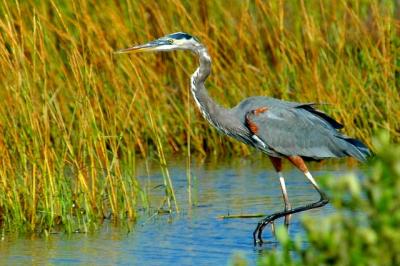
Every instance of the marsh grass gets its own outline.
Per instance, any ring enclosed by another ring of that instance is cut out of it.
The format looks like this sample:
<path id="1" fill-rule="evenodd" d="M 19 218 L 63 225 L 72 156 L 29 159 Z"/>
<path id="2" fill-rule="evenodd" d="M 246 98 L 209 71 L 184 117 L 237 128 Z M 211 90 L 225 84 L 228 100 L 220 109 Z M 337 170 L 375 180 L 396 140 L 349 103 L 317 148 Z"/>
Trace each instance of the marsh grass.
<path id="1" fill-rule="evenodd" d="M 158 157 L 165 176 L 168 199 L 176 202 L 165 158 L 167 154 L 186 152 L 198 156 L 229 154 L 249 155 L 248 147 L 222 137 L 202 119 L 190 100 L 188 81 L 197 64 L 196 58 L 187 53 L 149 54 L 114 56 L 113 51 L 176 31 L 186 31 L 198 36 L 209 48 L 213 60 L 213 73 L 208 83 L 211 95 L 225 106 L 233 106 L 246 96 L 266 95 L 294 101 L 330 103 L 320 107 L 346 125 L 346 133 L 361 138 L 369 145 L 371 133 L 378 128 L 386 128 L 397 142 L 400 134 L 399 77 L 399 25 L 394 16 L 394 1 L 230 1 L 229 5 L 223 1 L 65 1 L 50 0 L 46 1 L 0 1 L 0 155 L 0 223 L 9 230 L 19 230 L 49 232 L 59 227 L 69 231 L 90 229 L 103 219 L 135 219 L 137 201 L 150 198 L 135 179 L 135 156 Z"/>

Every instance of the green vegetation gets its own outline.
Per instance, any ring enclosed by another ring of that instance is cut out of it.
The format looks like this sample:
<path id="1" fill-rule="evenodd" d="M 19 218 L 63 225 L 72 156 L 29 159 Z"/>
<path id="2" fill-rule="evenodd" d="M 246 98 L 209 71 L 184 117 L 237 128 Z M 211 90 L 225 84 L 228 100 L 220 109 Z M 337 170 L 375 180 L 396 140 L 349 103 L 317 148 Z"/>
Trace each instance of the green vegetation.
<path id="1" fill-rule="evenodd" d="M 137 202 L 147 199 L 147 194 L 139 187 L 134 170 L 136 155 L 158 157 L 163 171 L 169 208 L 177 208 L 164 154 L 191 152 L 203 156 L 207 154 L 250 154 L 247 147 L 224 139 L 203 120 L 193 106 L 188 87 L 189 74 L 196 68 L 196 59 L 187 53 L 116 56 L 112 54 L 114 50 L 155 38 L 174 31 L 187 31 L 197 36 L 207 45 L 214 60 L 213 73 L 208 84 L 212 96 L 225 106 L 232 106 L 249 95 L 267 95 L 295 101 L 332 103 L 326 111 L 345 124 L 347 133 L 369 142 L 372 131 L 383 127 L 398 141 L 400 136 L 399 51 L 400 41 L 395 26 L 393 1 L 240 1 L 164 1 L 13 1 L 0 2 L 0 164 L 0 223 L 6 230 L 51 231 L 59 226 L 69 231 L 94 226 L 111 212 L 116 220 L 123 218 L 135 219 Z"/>
<path id="2" fill-rule="evenodd" d="M 390 144 L 388 134 L 383 134 L 374 143 L 377 152 L 376 157 L 370 163 L 365 179 L 361 180 L 352 175 L 345 176 L 338 180 L 326 179 L 326 186 L 330 192 L 331 202 L 335 208 L 335 213 L 317 221 L 307 217 L 303 220 L 302 224 L 306 232 L 305 236 L 289 237 L 285 228 L 280 228 L 277 233 L 278 239 L 282 245 L 280 251 L 271 251 L 260 260 L 260 265 L 400 265 L 400 233 L 398 229 L 400 222 L 400 145 Z"/>

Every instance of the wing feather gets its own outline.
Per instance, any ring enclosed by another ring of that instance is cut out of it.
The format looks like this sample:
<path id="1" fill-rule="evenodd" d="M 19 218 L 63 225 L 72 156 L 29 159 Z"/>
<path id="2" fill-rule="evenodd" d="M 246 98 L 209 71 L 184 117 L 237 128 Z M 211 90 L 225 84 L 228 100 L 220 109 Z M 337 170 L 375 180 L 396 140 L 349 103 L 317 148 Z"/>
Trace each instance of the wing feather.
<path id="1" fill-rule="evenodd" d="M 267 97 L 249 97 L 232 109 L 233 116 L 238 117 L 252 135 L 248 143 L 262 150 L 266 153 L 272 156 L 284 156 L 299 155 L 306 159 L 310 159 L 319 160 L 331 157 L 340 157 L 351 156 L 361 161 L 365 161 L 370 154 L 369 149 L 359 140 L 350 138 L 344 135 L 339 131 L 343 126 L 325 113 L 314 108 L 315 104 L 311 103 L 302 103 L 290 102 Z"/>
<path id="2" fill-rule="evenodd" d="M 324 120 L 304 109 L 288 107 L 289 108 L 277 107 L 271 107 L 266 112 L 256 113 L 252 112 L 251 121 L 258 129 L 255 135 L 265 143 L 269 147 L 279 153 L 288 156 L 296 155 L 318 159 L 332 157 L 341 157 L 347 155 L 338 144 L 336 136 L 340 133 L 332 127 L 328 127 Z"/>

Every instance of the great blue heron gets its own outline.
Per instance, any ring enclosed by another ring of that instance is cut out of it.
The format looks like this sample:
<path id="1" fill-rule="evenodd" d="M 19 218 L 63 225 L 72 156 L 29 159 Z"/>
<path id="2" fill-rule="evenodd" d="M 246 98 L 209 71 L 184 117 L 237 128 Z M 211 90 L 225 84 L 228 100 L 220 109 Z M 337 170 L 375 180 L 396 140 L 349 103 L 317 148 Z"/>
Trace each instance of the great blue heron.
<path id="1" fill-rule="evenodd" d="M 211 59 L 206 48 L 197 38 L 182 32 L 177 32 L 144 44 L 117 51 L 116 53 L 123 53 L 149 51 L 160 51 L 189 50 L 198 55 L 200 65 L 192 75 L 190 85 L 194 99 L 203 116 L 219 131 L 259 150 L 268 155 L 278 175 L 285 207 L 283 211 L 272 214 L 261 220 L 253 233 L 254 241 L 262 244 L 262 232 L 266 225 L 278 218 L 303 211 L 324 206 L 329 201 L 326 195 L 320 188 L 308 170 L 305 161 L 312 160 L 322 160 L 327 158 L 351 156 L 360 161 L 365 161 L 370 154 L 368 148 L 359 140 L 347 137 L 338 131 L 342 125 L 324 113 L 314 108 L 316 104 L 290 102 L 272 98 L 259 96 L 247 98 L 233 108 L 227 109 L 217 104 L 209 95 L 204 84 L 211 71 Z M 282 174 L 282 159 L 287 159 L 303 173 L 320 195 L 320 200 L 305 206 L 295 208 L 291 208 L 285 184 L 285 180 Z"/>

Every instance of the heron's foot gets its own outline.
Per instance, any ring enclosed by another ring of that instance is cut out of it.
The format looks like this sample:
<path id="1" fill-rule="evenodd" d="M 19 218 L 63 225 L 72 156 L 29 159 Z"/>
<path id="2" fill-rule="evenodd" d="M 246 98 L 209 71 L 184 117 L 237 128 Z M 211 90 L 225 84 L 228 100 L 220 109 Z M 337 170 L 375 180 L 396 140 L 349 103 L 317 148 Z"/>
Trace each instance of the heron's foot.
<path id="1" fill-rule="evenodd" d="M 329 204 L 329 199 L 324 195 L 322 196 L 321 197 L 319 201 L 319 203 L 323 206 L 327 204 L 328 202 Z"/>
<path id="2" fill-rule="evenodd" d="M 303 206 L 279 212 L 277 212 L 268 216 L 267 216 L 259 222 L 254 232 L 253 233 L 254 244 L 256 245 L 257 243 L 261 244 L 263 243 L 262 238 L 262 233 L 264 228 L 269 224 L 275 220 L 281 217 L 286 217 L 291 215 L 292 214 L 305 211 L 307 210 L 321 207 L 325 205 L 329 202 L 329 199 L 323 194 L 321 194 L 321 198 L 319 201 Z"/>
<path id="3" fill-rule="evenodd" d="M 273 221 L 281 216 L 276 216 L 276 213 L 269 215 L 264 218 L 261 220 L 259 222 L 254 232 L 253 233 L 254 244 L 261 244 L 263 243 L 262 236 L 263 229 L 269 224 L 271 223 L 273 229 L 271 230 L 274 230 L 274 226 Z"/>

